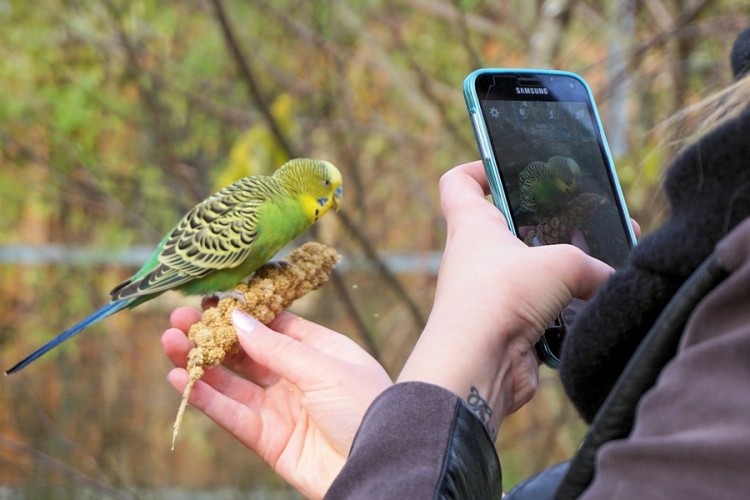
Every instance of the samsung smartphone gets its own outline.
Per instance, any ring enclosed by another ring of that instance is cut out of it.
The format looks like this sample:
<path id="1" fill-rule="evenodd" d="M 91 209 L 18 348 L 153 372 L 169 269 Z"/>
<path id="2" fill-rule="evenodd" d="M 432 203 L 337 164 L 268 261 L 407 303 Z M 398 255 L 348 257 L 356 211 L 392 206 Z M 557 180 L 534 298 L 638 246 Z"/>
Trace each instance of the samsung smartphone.
<path id="1" fill-rule="evenodd" d="M 464 94 L 495 205 L 502 211 L 513 232 L 530 246 L 570 242 L 616 269 L 624 264 L 636 240 L 590 89 L 582 78 L 570 72 L 521 69 L 482 69 L 469 74 L 464 83 Z M 544 363 L 555 369 L 559 364 L 560 350 L 566 329 L 574 323 L 585 302 L 576 299 L 566 308 L 537 344 L 537 352 Z"/>

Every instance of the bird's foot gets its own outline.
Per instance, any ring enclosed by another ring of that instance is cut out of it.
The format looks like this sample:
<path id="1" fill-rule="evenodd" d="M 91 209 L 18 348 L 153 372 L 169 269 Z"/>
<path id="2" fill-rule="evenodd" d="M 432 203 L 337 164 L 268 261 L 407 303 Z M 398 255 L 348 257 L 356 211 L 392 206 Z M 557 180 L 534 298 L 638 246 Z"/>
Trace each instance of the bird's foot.
<path id="1" fill-rule="evenodd" d="M 261 266 L 260 268 L 243 279 L 241 283 L 245 284 L 247 285 L 256 275 L 259 271 L 274 269 L 278 269 L 291 266 L 290 262 L 283 260 L 278 261 L 270 261 Z"/>
<path id="2" fill-rule="evenodd" d="M 247 306 L 247 302 L 243 294 L 239 291 L 235 289 L 235 290 L 225 292 L 221 291 L 213 292 L 215 293 L 205 296 L 202 300 L 202 305 L 204 309 L 211 307 L 215 307 L 219 301 L 225 298 L 233 298 L 241 303 L 245 307 Z"/>
<path id="3" fill-rule="evenodd" d="M 276 261 L 270 261 L 263 265 L 262 267 L 266 267 L 274 269 L 278 269 L 286 267 L 290 267 L 292 265 L 289 261 L 283 260 L 280 260 Z"/>

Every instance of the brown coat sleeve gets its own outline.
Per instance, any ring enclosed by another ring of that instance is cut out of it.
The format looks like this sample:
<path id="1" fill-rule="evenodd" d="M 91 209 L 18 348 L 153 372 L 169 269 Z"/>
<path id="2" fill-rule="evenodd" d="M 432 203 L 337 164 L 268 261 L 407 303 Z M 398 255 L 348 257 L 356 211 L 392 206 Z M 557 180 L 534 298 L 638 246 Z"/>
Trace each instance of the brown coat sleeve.
<path id="1" fill-rule="evenodd" d="M 326 500 L 429 499 L 498 499 L 502 496 L 500 466 L 492 439 L 483 423 L 458 396 L 440 387 L 424 383 L 411 382 L 397 384 L 376 398 L 366 414 L 355 438 L 348 460 L 326 495 Z"/>
<path id="2" fill-rule="evenodd" d="M 717 246 L 719 257 L 732 274 L 702 301 L 688 322 L 677 357 L 665 367 L 655 387 L 644 396 L 637 411 L 635 426 L 630 438 L 605 445 L 599 453 L 595 480 L 581 498 L 588 500 L 607 499 L 747 498 L 750 491 L 750 219 L 746 221 Z"/>

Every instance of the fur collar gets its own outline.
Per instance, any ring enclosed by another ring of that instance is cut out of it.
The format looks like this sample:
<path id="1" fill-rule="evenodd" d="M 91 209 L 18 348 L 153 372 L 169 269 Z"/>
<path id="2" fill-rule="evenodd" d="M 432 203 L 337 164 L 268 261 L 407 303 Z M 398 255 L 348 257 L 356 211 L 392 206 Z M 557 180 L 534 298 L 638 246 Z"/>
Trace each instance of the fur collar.
<path id="1" fill-rule="evenodd" d="M 664 226 L 644 239 L 633 251 L 628 265 L 618 271 L 606 282 L 579 317 L 564 342 L 560 374 L 565 390 L 585 420 L 591 421 L 638 345 L 672 296 L 687 278 L 712 251 L 719 241 L 750 214 L 750 106 L 740 116 L 722 125 L 685 150 L 669 167 L 664 187 L 671 209 L 671 218 Z"/>

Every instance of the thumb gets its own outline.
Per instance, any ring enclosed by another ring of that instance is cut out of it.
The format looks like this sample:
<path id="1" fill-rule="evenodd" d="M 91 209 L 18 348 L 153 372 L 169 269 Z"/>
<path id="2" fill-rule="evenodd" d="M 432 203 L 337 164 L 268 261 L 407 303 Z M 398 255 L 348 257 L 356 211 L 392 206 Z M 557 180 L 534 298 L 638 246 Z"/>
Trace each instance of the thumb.
<path id="1" fill-rule="evenodd" d="M 294 339 L 270 329 L 240 309 L 232 312 L 232 321 L 238 336 L 239 342 L 246 354 L 257 363 L 265 367 L 295 385 L 302 381 L 309 381 L 322 371 L 317 369 L 325 359 L 325 355 L 314 349 Z"/>
<path id="2" fill-rule="evenodd" d="M 573 297 L 581 299 L 588 300 L 605 281 L 614 273 L 614 269 L 602 261 L 588 255 L 578 248 L 571 245 L 550 245 L 545 247 L 537 247 L 533 250 L 547 252 L 550 256 L 544 260 L 551 266 L 557 268 L 556 272 L 551 269 L 550 273 L 555 272 L 561 279 Z"/>

